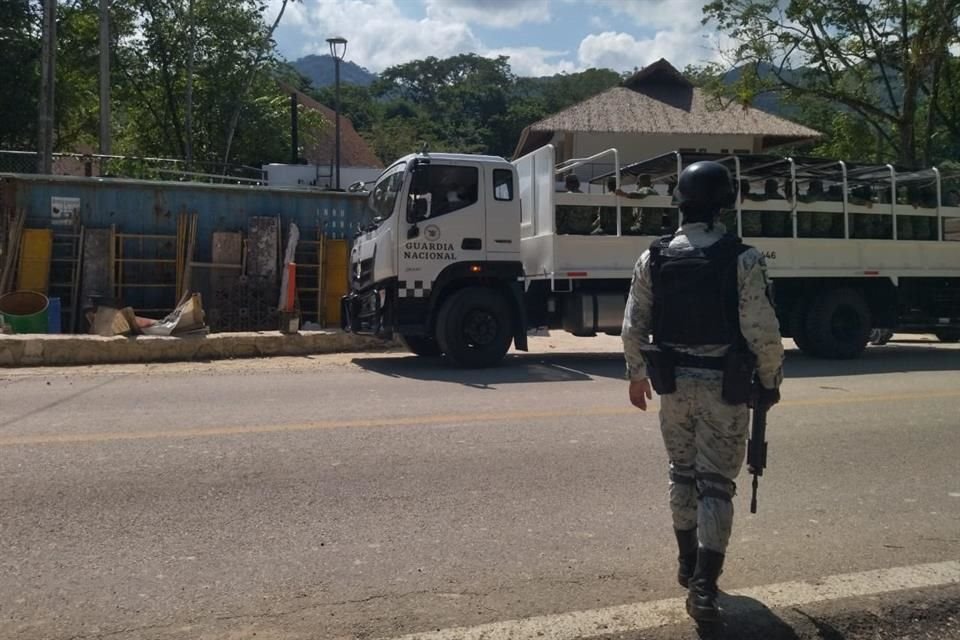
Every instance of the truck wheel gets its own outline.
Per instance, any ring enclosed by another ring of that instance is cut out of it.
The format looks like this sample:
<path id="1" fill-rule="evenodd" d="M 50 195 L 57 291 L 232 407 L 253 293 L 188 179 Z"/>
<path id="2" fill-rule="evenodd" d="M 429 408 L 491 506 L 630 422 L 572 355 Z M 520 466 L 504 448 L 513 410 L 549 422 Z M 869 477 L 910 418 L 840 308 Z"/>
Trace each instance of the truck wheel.
<path id="1" fill-rule="evenodd" d="M 512 337 L 510 309 L 506 300 L 498 293 L 490 289 L 478 287 L 468 287 L 453 294 L 444 303 L 438 315 L 436 333 L 439 346 L 448 359 L 458 366 L 472 368 L 493 366 L 501 361 L 509 348 Z"/>
<path id="2" fill-rule="evenodd" d="M 933 332 L 940 342 L 949 343 L 955 343 L 960 342 L 960 329 L 939 329 Z"/>
<path id="3" fill-rule="evenodd" d="M 408 349 L 417 356 L 426 357 L 435 357 L 441 355 L 441 351 L 439 346 L 434 338 L 426 336 L 401 336 L 403 342 Z"/>
<path id="4" fill-rule="evenodd" d="M 860 293 L 850 288 L 840 288 L 825 292 L 815 300 L 806 317 L 805 329 L 812 353 L 821 357 L 843 359 L 855 358 L 863 352 L 867 345 L 871 329 L 870 313 L 869 308 Z"/>

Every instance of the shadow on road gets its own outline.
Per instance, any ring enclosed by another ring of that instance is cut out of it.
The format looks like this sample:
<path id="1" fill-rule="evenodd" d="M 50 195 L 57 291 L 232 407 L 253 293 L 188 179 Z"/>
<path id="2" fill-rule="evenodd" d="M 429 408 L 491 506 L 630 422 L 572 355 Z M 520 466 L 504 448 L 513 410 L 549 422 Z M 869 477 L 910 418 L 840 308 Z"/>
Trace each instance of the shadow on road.
<path id="1" fill-rule="evenodd" d="M 362 356 L 353 358 L 352 363 L 364 369 L 391 377 L 417 380 L 449 382 L 480 388 L 503 384 L 572 381 L 587 381 L 598 377 L 622 379 L 624 375 L 623 355 L 618 353 L 528 354 L 509 354 L 501 366 L 484 369 L 460 369 L 452 366 L 440 358 L 404 357 L 388 357 Z"/>
<path id="2" fill-rule="evenodd" d="M 851 360 L 830 360 L 814 358 L 802 354 L 798 349 L 787 350 L 784 370 L 786 378 L 821 377 L 925 371 L 950 371 L 960 369 L 960 350 L 930 343 L 922 344 L 918 342 L 916 345 L 890 344 L 883 346 L 870 346 L 859 358 Z"/>
<path id="3" fill-rule="evenodd" d="M 585 381 L 597 378 L 624 379 L 623 354 L 612 352 L 597 353 L 539 353 L 535 354 L 511 353 L 501 366 L 476 370 L 455 368 L 439 358 L 424 358 L 411 355 L 407 357 L 359 356 L 351 361 L 361 368 L 390 377 L 429 381 L 449 382 L 480 388 L 503 384 L 569 381 Z M 960 369 L 960 349 L 927 344 L 871 346 L 856 360 L 831 360 L 812 358 L 795 349 L 786 351 L 785 374 L 788 378 L 823 377 L 925 371 L 950 371 Z"/>
<path id="4" fill-rule="evenodd" d="M 699 625 L 696 630 L 698 640 L 799 640 L 799 637 L 790 625 L 784 621 L 760 601 L 743 596 L 735 596 L 724 594 L 719 602 L 724 611 L 724 618 L 721 623 L 714 625 Z"/>

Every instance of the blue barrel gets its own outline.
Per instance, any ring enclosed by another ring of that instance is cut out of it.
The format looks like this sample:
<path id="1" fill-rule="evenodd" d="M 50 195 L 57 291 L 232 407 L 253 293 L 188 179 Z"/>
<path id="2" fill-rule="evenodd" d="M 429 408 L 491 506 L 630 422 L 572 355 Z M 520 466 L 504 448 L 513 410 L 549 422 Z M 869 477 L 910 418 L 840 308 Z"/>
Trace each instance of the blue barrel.
<path id="1" fill-rule="evenodd" d="M 51 334 L 60 334 L 62 331 L 61 321 L 62 315 L 61 298 L 57 297 L 48 298 L 48 317 L 47 332 Z"/>

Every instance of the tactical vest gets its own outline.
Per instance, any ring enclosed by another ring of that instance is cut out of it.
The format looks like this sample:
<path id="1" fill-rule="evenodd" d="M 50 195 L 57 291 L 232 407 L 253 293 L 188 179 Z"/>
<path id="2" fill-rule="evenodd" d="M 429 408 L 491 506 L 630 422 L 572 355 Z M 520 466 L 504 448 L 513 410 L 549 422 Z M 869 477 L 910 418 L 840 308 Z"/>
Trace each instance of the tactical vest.
<path id="1" fill-rule="evenodd" d="M 654 344 L 701 345 L 734 345 L 744 342 L 740 331 L 739 312 L 738 257 L 749 248 L 735 234 L 727 234 L 710 246 L 679 251 L 670 249 L 669 245 L 674 236 L 664 236 L 651 244 L 649 266 L 652 279 L 653 304 L 652 309 L 652 329 Z"/>

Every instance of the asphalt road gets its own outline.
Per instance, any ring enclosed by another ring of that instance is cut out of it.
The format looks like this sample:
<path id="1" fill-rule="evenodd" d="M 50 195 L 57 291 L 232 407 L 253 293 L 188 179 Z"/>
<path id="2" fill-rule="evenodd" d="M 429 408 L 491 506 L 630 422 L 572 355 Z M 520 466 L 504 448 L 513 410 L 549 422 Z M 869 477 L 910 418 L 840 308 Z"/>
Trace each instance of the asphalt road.
<path id="1" fill-rule="evenodd" d="M 663 454 L 656 414 L 629 407 L 615 338 L 579 341 L 580 353 L 558 353 L 566 344 L 538 340 L 538 353 L 512 356 L 503 368 L 464 372 L 402 354 L 364 354 L 224 363 L 0 371 L 0 637 L 7 639 L 379 638 L 677 598 Z M 759 514 L 748 514 L 749 478 L 741 475 L 736 528 L 721 587 L 731 590 L 960 559 L 960 349 L 916 340 L 872 348 L 858 361 L 825 363 L 789 351 L 783 403 L 769 414 L 770 466 L 761 481 Z M 957 617 L 960 588 L 949 585 L 772 610 L 748 608 L 714 636 L 735 638 L 960 638 Z M 681 620 L 623 638 L 709 637 Z"/>

